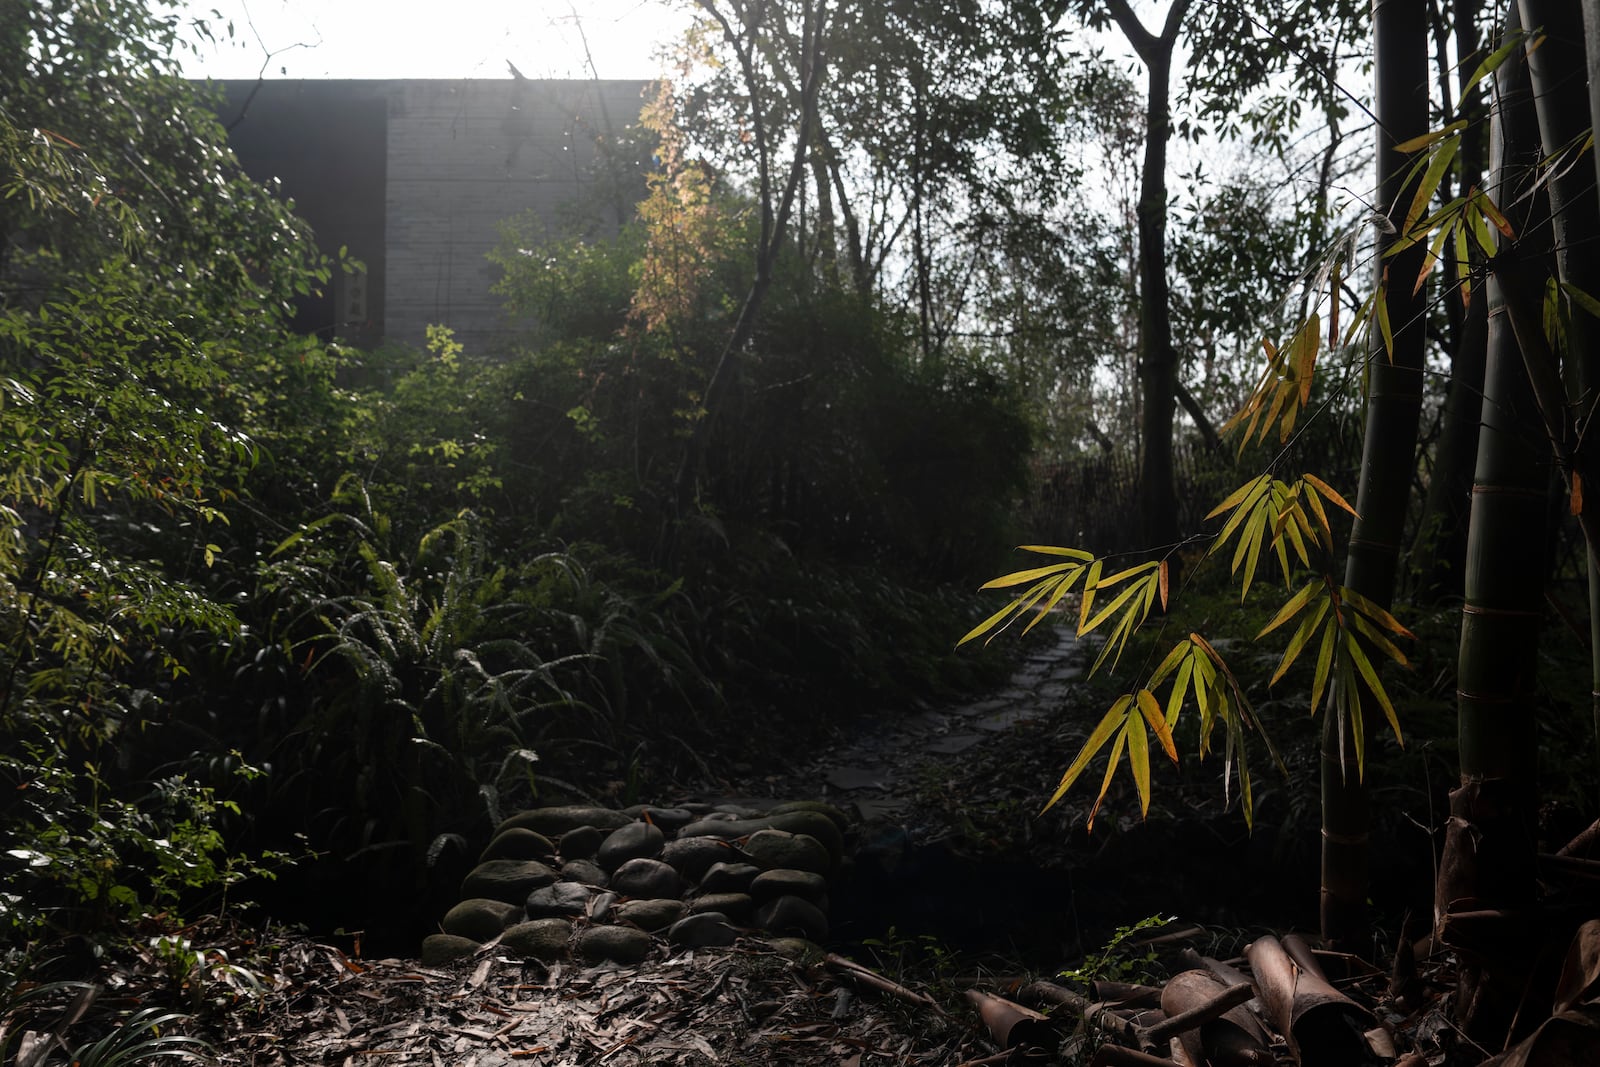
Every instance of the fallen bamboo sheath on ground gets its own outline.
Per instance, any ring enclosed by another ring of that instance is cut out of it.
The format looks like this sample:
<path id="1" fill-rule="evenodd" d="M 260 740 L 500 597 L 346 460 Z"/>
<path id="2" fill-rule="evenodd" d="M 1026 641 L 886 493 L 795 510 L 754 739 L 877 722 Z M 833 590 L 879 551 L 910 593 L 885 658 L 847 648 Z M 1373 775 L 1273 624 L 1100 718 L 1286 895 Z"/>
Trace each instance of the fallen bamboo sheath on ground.
<path id="1" fill-rule="evenodd" d="M 1127 1008 L 1136 1007 L 1156 1007 L 1160 1005 L 1162 991 L 1159 987 L 1112 981 L 1098 980 L 1090 983 L 1091 992 L 1095 1001 L 1107 1003 Z"/>
<path id="2" fill-rule="evenodd" d="M 1306 949 L 1300 952 L 1310 967 L 1297 962 L 1276 938 L 1264 935 L 1245 949 L 1260 995 L 1274 1026 L 1286 1039 L 1298 1062 L 1308 1067 L 1360 1064 L 1372 1054 L 1365 1033 L 1377 1025 L 1371 1013 L 1334 988 Z"/>
<path id="3" fill-rule="evenodd" d="M 1171 1036 L 1179 1039 L 1190 1059 L 1198 1063 L 1209 1063 L 1216 1067 L 1253 1067 L 1274 1063 L 1268 1048 L 1270 1038 L 1243 1005 L 1254 996 L 1249 985 L 1228 985 L 1208 970 L 1194 969 L 1175 975 L 1162 990 L 1162 1008 L 1170 1018 L 1150 1030 L 1153 1037 Z"/>
<path id="4" fill-rule="evenodd" d="M 1127 1045 L 1154 1048 L 1154 1042 L 1142 1038 L 1140 1028 L 1110 1005 L 1091 1001 L 1069 989 L 1046 981 L 1036 981 L 1019 992 L 1019 999 L 1036 1003 L 1052 1004 L 1068 1008 L 1081 1016 L 1087 1025 L 1103 1029 L 1113 1034 Z"/>
<path id="5" fill-rule="evenodd" d="M 969 989 L 964 995 L 978 1012 L 996 1044 L 1006 1050 L 1024 1046 L 1050 1047 L 1061 1039 L 1056 1026 L 1050 1019 L 1038 1012 L 1006 999 L 977 989 Z"/>
<path id="6" fill-rule="evenodd" d="M 945 1011 L 933 998 L 910 989 L 852 960 L 834 953 L 826 953 L 824 963 L 837 974 L 851 979 L 905 1001 L 931 1010 L 943 1016 Z"/>
<path id="7" fill-rule="evenodd" d="M 1206 977 L 1212 988 L 1205 995 L 1182 999 L 1182 1009 L 1175 1013 L 1170 1010 L 1163 994 L 1163 1010 L 1156 1021 L 1143 1023 L 1127 1017 L 1110 1004 L 1091 1001 L 1067 988 L 1043 981 L 1033 983 L 1021 992 L 1021 999 L 1064 1006 L 1080 1014 L 1088 1024 L 1106 1030 L 1126 1045 L 1150 1052 L 1174 1038 L 1222 1018 L 1253 997 L 1253 991 L 1248 985 L 1226 986 L 1221 981 Z M 1253 1053 L 1241 1052 L 1233 1062 L 1240 1064 L 1271 1061 L 1253 1059 Z M 1233 1026 L 1247 1034 L 1260 1032 L 1258 1028 L 1235 1022 Z M 1265 1049 L 1265 1034 L 1254 1046 Z M 1243 1049 L 1250 1048 L 1249 1042 L 1235 1042 Z"/>

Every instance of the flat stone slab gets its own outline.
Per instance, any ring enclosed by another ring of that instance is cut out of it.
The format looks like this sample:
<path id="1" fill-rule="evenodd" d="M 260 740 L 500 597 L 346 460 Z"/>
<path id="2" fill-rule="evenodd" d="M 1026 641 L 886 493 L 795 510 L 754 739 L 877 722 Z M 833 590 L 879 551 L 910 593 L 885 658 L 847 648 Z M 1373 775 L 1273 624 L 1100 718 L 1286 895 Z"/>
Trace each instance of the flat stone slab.
<path id="1" fill-rule="evenodd" d="M 854 802 L 863 820 L 883 819 L 892 821 L 897 820 L 906 814 L 910 806 L 910 801 L 900 798 L 884 798 L 880 799 L 861 799 Z"/>
<path id="2" fill-rule="evenodd" d="M 1007 731 L 1019 723 L 1036 717 L 1036 711 L 1031 708 L 1014 708 L 1003 711 L 995 712 L 973 723 L 976 728 L 991 733 L 999 733 Z"/>
<path id="3" fill-rule="evenodd" d="M 965 716 L 980 715 L 1010 707 L 1015 701 L 1011 699 L 1000 699 L 992 698 L 955 709 L 956 713 Z"/>
<path id="4" fill-rule="evenodd" d="M 885 790 L 892 775 L 882 768 L 843 767 L 830 770 L 826 777 L 827 784 L 833 788 L 843 791 L 853 791 L 867 789 Z"/>
<path id="5" fill-rule="evenodd" d="M 926 751 L 943 755 L 955 755 L 967 751 L 979 743 L 982 739 L 979 735 L 971 734 L 953 734 L 945 737 L 938 738 L 925 745 Z"/>

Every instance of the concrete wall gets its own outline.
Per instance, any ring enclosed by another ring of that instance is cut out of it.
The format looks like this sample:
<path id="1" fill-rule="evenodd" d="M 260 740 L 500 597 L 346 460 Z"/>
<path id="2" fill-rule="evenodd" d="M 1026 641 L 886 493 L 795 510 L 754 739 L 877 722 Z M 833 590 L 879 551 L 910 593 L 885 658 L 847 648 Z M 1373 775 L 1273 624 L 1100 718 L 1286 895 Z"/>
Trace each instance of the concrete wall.
<path id="1" fill-rule="evenodd" d="M 495 273 L 485 255 L 496 245 L 501 221 L 531 209 L 554 223 L 567 211 L 580 210 L 597 225 L 613 227 L 643 189 L 641 163 L 601 155 L 599 148 L 636 122 L 646 84 L 638 82 L 509 79 L 237 82 L 226 84 L 225 123 L 236 122 L 229 136 L 244 168 L 260 181 L 278 177 L 330 256 L 343 246 L 369 266 L 365 279 L 340 279 L 330 294 L 301 308 L 299 323 L 367 346 L 386 339 L 421 345 L 428 323 L 449 324 L 471 351 L 493 356 L 517 332 L 490 291 Z M 599 160 L 632 194 L 574 209 L 597 185 L 588 178 Z"/>

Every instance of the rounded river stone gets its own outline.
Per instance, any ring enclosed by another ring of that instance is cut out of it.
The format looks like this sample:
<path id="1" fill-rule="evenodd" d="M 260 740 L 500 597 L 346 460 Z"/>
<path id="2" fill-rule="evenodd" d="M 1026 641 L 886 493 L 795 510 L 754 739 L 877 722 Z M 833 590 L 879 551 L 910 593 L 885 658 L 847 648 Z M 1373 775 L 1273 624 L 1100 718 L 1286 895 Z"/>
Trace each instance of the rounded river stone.
<path id="1" fill-rule="evenodd" d="M 698 882 L 713 865 L 720 862 L 744 862 L 750 858 L 734 845 L 712 836 L 682 837 L 666 844 L 660 858 L 673 867 L 685 879 L 691 882 Z"/>
<path id="2" fill-rule="evenodd" d="M 799 896 L 815 902 L 825 897 L 828 887 L 826 879 L 820 874 L 811 871 L 788 868 L 776 868 L 756 874 L 748 890 L 755 898 L 763 900 L 786 894 Z"/>
<path id="3" fill-rule="evenodd" d="M 748 894 L 731 892 L 703 894 L 695 898 L 689 905 L 691 913 L 715 912 L 723 915 L 734 922 L 747 920 L 754 906 L 754 901 Z"/>
<path id="4" fill-rule="evenodd" d="M 525 810 L 506 819 L 498 829 L 497 833 L 513 827 L 523 827 L 551 837 L 555 837 L 582 826 L 589 826 L 604 830 L 613 830 L 634 821 L 628 816 L 616 810 L 589 806 L 569 805 Z"/>
<path id="5" fill-rule="evenodd" d="M 688 912 L 688 906 L 681 900 L 664 898 L 632 900 L 616 906 L 615 915 L 618 921 L 630 923 L 646 931 L 654 932 L 665 928 L 682 919 Z"/>
<path id="6" fill-rule="evenodd" d="M 642 930 L 619 926 L 592 926 L 585 929 L 580 936 L 577 946 L 578 955 L 588 961 L 613 960 L 620 963 L 631 964 L 641 962 L 651 951 L 653 944 L 651 936 Z"/>
<path id="7" fill-rule="evenodd" d="M 542 918 L 519 923 L 508 928 L 502 936 L 499 947 L 508 952 L 542 960 L 556 960 L 565 956 L 573 928 L 567 920 L 559 918 Z"/>
<path id="8" fill-rule="evenodd" d="M 421 962 L 426 966 L 436 966 L 472 955 L 479 947 L 479 943 L 469 938 L 446 933 L 427 935 L 423 940 L 420 954 Z"/>
<path id="9" fill-rule="evenodd" d="M 558 843 L 559 854 L 563 860 L 586 859 L 593 858 L 605 836 L 602 831 L 592 826 L 581 826 L 560 835 Z"/>
<path id="10" fill-rule="evenodd" d="M 563 881 L 579 883 L 600 888 L 606 887 L 609 881 L 608 877 L 598 864 L 588 859 L 574 859 L 563 864 L 560 870 L 560 876 Z"/>
<path id="11" fill-rule="evenodd" d="M 747 892 L 756 876 L 761 873 L 761 869 L 753 864 L 719 862 L 711 866 L 699 881 L 699 888 L 703 893 Z"/>
<path id="12" fill-rule="evenodd" d="M 649 821 L 660 827 L 666 832 L 675 832 L 695 819 L 695 814 L 684 808 L 679 807 L 667 808 L 646 805 L 641 814 L 648 817 Z"/>
<path id="13" fill-rule="evenodd" d="M 446 913 L 441 924 L 444 933 L 483 942 L 492 939 L 514 922 L 522 919 L 521 910 L 515 905 L 492 899 L 471 898 L 459 902 Z"/>
<path id="14" fill-rule="evenodd" d="M 468 874 L 462 883 L 461 894 L 463 898 L 481 897 L 521 905 L 533 890 L 557 881 L 557 873 L 543 863 L 531 860 L 496 859 L 481 863 Z"/>
<path id="15" fill-rule="evenodd" d="M 610 887 L 619 893 L 636 898 L 674 898 L 680 896 L 683 890 L 683 882 L 676 870 L 668 864 L 659 860 L 643 858 L 629 860 L 616 870 L 610 881 Z"/>
<path id="16" fill-rule="evenodd" d="M 703 836 L 711 836 L 725 839 L 742 838 L 765 829 L 773 829 L 812 836 L 825 846 L 830 857 L 836 860 L 843 854 L 843 836 L 838 826 L 824 813 L 808 810 L 796 810 L 766 816 L 756 819 L 739 819 L 724 821 L 706 818 L 693 823 L 679 831 L 679 839 Z"/>
<path id="17" fill-rule="evenodd" d="M 729 923 L 726 916 L 715 912 L 701 912 L 679 920 L 668 929 L 666 937 L 674 944 L 686 947 L 723 947 L 733 945 L 739 934 Z"/>
<path id="18" fill-rule="evenodd" d="M 825 955 L 825 950 L 815 943 L 801 937 L 774 937 L 767 940 L 767 944 L 780 955 L 808 966 L 821 962 Z"/>
<path id="19" fill-rule="evenodd" d="M 575 917 L 584 913 L 596 890 L 576 882 L 558 882 L 552 885 L 534 890 L 528 897 L 525 905 L 527 918 L 532 919 L 552 917 Z"/>
<path id="20" fill-rule="evenodd" d="M 787 895 L 778 897 L 759 908 L 756 913 L 756 921 L 758 925 L 776 934 L 797 934 L 815 942 L 821 942 L 827 940 L 828 924 L 826 915 L 812 903 L 800 897 Z"/>
<path id="21" fill-rule="evenodd" d="M 765 869 L 793 869 L 821 874 L 827 873 L 832 864 L 830 854 L 821 842 L 807 834 L 798 834 L 776 829 L 765 829 L 753 833 L 746 841 L 744 847 L 755 863 Z"/>
<path id="22" fill-rule="evenodd" d="M 665 837 L 661 829 L 648 823 L 636 822 L 611 832 L 599 847 L 596 859 L 603 869 L 613 872 L 628 860 L 639 858 L 654 858 L 660 855 L 665 842 Z"/>
<path id="23" fill-rule="evenodd" d="M 480 862 L 495 859 L 508 859 L 549 861 L 555 856 L 555 845 L 542 834 L 520 827 L 513 827 L 496 835 L 480 855 Z"/>
<path id="24" fill-rule="evenodd" d="M 771 816 L 786 814 L 795 811 L 806 811 L 819 813 L 828 817 L 843 833 L 850 825 L 850 820 L 844 811 L 832 804 L 817 800 L 801 800 L 781 803 L 771 808 L 767 814 Z"/>

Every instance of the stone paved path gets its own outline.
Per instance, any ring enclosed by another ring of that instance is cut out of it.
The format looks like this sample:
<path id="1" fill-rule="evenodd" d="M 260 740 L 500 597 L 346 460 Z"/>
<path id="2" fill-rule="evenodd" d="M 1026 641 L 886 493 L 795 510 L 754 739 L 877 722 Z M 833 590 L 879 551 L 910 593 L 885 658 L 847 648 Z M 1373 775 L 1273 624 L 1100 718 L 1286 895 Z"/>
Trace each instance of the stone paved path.
<path id="1" fill-rule="evenodd" d="M 909 812 L 912 802 L 912 776 L 921 759 L 930 755 L 948 757 L 962 754 L 1025 721 L 1057 710 L 1074 681 L 1084 676 L 1086 648 L 1077 641 L 1070 626 L 1050 630 L 1040 628 L 1025 639 L 1026 656 L 1003 689 L 974 702 L 864 723 L 854 733 L 795 770 L 796 780 L 820 783 L 822 798 L 858 811 L 864 820 L 900 818 Z"/>

